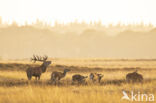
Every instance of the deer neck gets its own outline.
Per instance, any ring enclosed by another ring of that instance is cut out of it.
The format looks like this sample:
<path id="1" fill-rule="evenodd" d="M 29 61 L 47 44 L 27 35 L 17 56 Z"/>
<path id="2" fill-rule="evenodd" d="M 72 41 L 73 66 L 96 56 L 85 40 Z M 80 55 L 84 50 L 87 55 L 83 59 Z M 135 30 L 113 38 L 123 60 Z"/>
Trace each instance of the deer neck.
<path id="1" fill-rule="evenodd" d="M 67 72 L 65 70 L 63 73 L 63 76 L 65 76 Z"/>
<path id="2" fill-rule="evenodd" d="M 43 63 L 41 66 L 42 72 L 43 74 L 46 70 L 47 66 Z"/>

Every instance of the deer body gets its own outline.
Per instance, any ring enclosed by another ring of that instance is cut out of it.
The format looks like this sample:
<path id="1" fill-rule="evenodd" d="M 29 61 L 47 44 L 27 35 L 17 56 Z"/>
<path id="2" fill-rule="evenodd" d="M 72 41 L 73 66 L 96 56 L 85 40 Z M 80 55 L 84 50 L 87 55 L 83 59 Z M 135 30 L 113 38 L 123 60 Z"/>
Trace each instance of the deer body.
<path id="1" fill-rule="evenodd" d="M 90 73 L 90 80 L 92 80 L 92 82 L 96 82 L 100 83 L 101 80 L 103 76 L 102 74 L 94 73 Z"/>
<path id="2" fill-rule="evenodd" d="M 132 72 L 134 73 L 128 73 L 126 76 L 126 81 L 129 82 L 143 82 L 143 76 L 140 74 L 136 72 Z"/>
<path id="3" fill-rule="evenodd" d="M 42 60 L 41 57 L 37 57 L 33 56 L 35 57 L 31 60 L 34 60 L 36 62 L 37 61 L 41 61 L 43 62 L 41 66 L 31 67 L 29 67 L 26 71 L 28 79 L 28 80 L 32 80 L 31 79 L 33 75 L 36 79 L 37 81 L 37 79 L 40 80 L 40 78 L 41 74 L 45 72 L 49 64 L 50 66 L 51 62 L 52 61 L 45 61 L 47 60 L 47 56 L 46 58 L 42 58 L 44 59 Z"/>
<path id="4" fill-rule="evenodd" d="M 66 73 L 70 71 L 69 69 L 64 69 L 64 72 L 58 72 L 56 71 L 52 72 L 51 77 L 52 82 L 56 82 L 55 83 L 66 76 Z"/>
<path id="5" fill-rule="evenodd" d="M 79 74 L 76 74 L 72 76 L 72 82 L 75 83 L 73 82 L 84 83 L 85 81 L 85 79 L 89 76 L 83 76 Z"/>

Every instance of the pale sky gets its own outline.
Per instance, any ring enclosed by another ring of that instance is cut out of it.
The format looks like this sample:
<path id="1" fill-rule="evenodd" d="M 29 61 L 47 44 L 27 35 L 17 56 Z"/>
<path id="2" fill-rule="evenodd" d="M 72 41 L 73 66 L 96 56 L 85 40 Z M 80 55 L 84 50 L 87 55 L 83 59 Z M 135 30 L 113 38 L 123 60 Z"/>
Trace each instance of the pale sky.
<path id="1" fill-rule="evenodd" d="M 71 22 L 76 20 L 89 22 L 90 21 L 96 21 L 101 20 L 103 24 L 115 23 L 114 24 L 121 22 L 126 24 L 129 23 L 138 23 L 143 22 L 147 24 L 147 23 L 151 23 L 155 25 L 156 25 L 156 0 L 0 0 L 0 15 L 2 18 L 3 22 L 10 22 L 15 21 L 22 25 L 23 24 L 27 21 L 29 23 L 35 22 L 37 18 L 43 21 L 45 21 L 49 23 L 54 23 L 55 20 L 62 23 L 62 22 L 66 23 Z"/>

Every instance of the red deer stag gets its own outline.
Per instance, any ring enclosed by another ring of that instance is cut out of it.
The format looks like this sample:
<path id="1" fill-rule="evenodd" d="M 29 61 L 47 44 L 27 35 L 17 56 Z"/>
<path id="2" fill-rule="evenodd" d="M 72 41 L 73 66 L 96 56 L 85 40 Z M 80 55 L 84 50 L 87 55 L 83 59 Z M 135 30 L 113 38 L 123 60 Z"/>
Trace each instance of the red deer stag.
<path id="1" fill-rule="evenodd" d="M 32 80 L 31 79 L 33 75 L 36 79 L 37 81 L 37 79 L 40 80 L 40 78 L 41 74 L 45 72 L 49 64 L 50 66 L 51 62 L 52 61 L 45 61 L 49 58 L 47 56 L 41 57 L 42 56 L 37 56 L 33 55 L 33 59 L 32 57 L 31 60 L 34 61 L 34 63 L 37 61 L 43 62 L 41 66 L 31 67 L 29 67 L 26 71 L 28 79 L 28 80 Z"/>

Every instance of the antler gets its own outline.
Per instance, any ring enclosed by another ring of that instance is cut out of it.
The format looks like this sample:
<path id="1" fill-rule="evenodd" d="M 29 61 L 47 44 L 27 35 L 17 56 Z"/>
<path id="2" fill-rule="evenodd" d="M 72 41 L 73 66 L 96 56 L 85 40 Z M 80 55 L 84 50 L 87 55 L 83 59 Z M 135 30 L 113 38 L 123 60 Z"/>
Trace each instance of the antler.
<path id="1" fill-rule="evenodd" d="M 44 57 L 43 57 L 36 55 L 37 56 L 33 55 L 33 58 L 32 56 L 31 61 L 34 61 L 34 63 L 37 61 L 46 61 L 48 58 L 49 57 L 45 55 Z"/>
<path id="2" fill-rule="evenodd" d="M 37 60 L 37 59 L 35 55 L 33 55 L 33 58 L 32 56 L 31 61 L 34 61 L 34 64 Z"/>
<path id="3" fill-rule="evenodd" d="M 43 58 L 44 62 L 45 61 L 49 58 L 48 57 L 46 54 Z"/>

